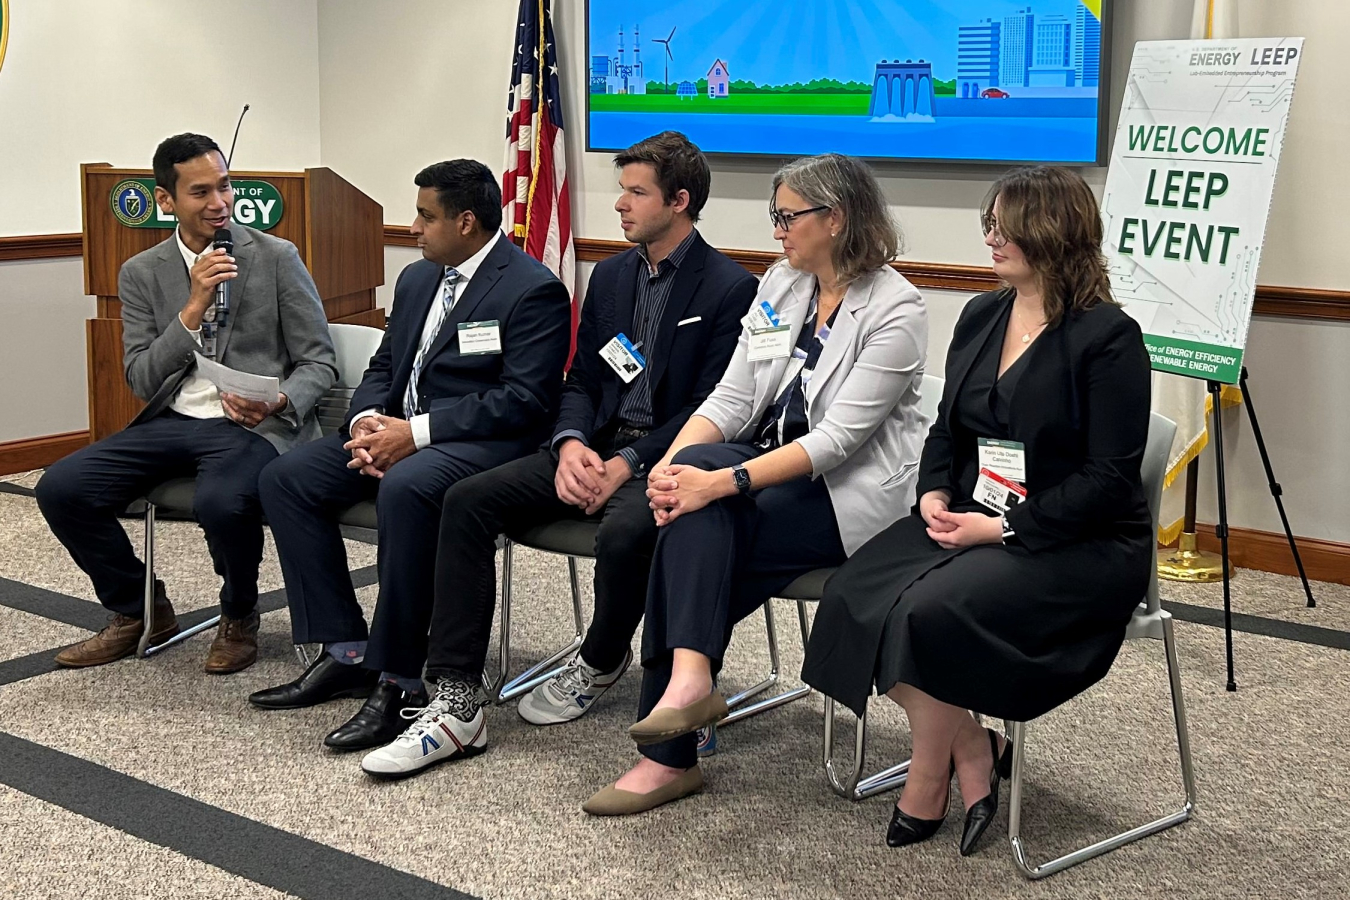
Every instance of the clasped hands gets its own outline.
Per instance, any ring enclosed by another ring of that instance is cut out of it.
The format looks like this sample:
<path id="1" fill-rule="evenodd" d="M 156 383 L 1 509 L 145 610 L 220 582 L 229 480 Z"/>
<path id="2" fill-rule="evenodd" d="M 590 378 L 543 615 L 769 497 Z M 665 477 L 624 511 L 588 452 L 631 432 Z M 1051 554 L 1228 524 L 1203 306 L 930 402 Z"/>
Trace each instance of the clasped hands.
<path id="1" fill-rule="evenodd" d="M 1001 543 L 1003 539 L 1002 523 L 999 517 L 991 516 L 979 512 L 953 513 L 947 509 L 951 498 L 944 490 L 927 491 L 921 498 L 919 505 L 920 513 L 927 526 L 927 535 L 944 549 L 950 550 L 990 543 Z"/>
<path id="2" fill-rule="evenodd" d="M 555 475 L 555 488 L 560 501 L 582 509 L 588 516 L 598 512 L 608 501 L 623 483 L 632 478 L 632 472 L 626 461 L 617 455 L 606 461 L 577 438 L 568 438 L 559 446 L 559 462 Z"/>
<path id="3" fill-rule="evenodd" d="M 347 464 L 347 468 L 358 469 L 363 474 L 379 479 L 396 463 L 416 451 L 411 425 L 407 420 L 372 413 L 357 420 L 350 427 L 351 440 L 344 444 L 344 448 L 352 453 L 352 458 Z"/>
<path id="4" fill-rule="evenodd" d="M 719 499 L 736 493 L 735 481 L 729 469 L 705 470 L 693 466 L 663 463 L 654 467 L 648 478 L 647 496 L 658 527 L 668 524 L 682 515 L 696 511 Z"/>

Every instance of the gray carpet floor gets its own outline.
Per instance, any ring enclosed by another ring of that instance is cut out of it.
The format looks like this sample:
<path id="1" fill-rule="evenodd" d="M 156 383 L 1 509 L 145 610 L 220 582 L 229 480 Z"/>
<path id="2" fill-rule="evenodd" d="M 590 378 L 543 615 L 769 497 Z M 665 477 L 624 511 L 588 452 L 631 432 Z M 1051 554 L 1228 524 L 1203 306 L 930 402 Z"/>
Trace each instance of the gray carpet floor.
<path id="1" fill-rule="evenodd" d="M 321 736 L 356 710 L 356 700 L 293 712 L 263 713 L 246 705 L 246 694 L 297 675 L 285 609 L 263 616 L 260 663 L 235 677 L 208 677 L 200 669 L 209 639 L 204 636 L 147 661 L 127 660 L 97 670 L 40 672 L 0 686 L 0 897 L 270 897 L 699 898 L 1027 897 L 1332 898 L 1350 896 L 1350 840 L 1341 810 L 1350 791 L 1350 652 L 1306 639 L 1350 629 L 1350 587 L 1316 584 L 1319 608 L 1306 610 L 1297 580 L 1242 570 L 1234 584 L 1234 608 L 1266 624 L 1234 637 L 1240 691 L 1226 692 L 1223 630 L 1182 620 L 1176 626 L 1201 799 L 1193 821 L 1043 882 L 1024 882 L 1008 856 L 1006 806 L 975 857 L 958 857 L 959 805 L 935 840 L 903 850 L 888 849 L 882 839 L 895 793 L 852 804 L 831 792 L 820 767 L 823 702 L 817 695 L 720 731 L 718 755 L 705 762 L 706 793 L 643 816 L 603 821 L 584 816 L 578 805 L 637 759 L 624 733 L 636 707 L 639 677 L 631 671 L 587 718 L 543 730 L 525 724 L 509 706 L 488 711 L 489 752 L 400 783 L 373 783 L 359 772 L 358 758 L 324 752 Z M 1160 644 L 1128 644 L 1105 682 L 1029 727 L 1023 834 L 1035 855 L 1056 854 L 1147 820 L 1181 804 L 1181 787 Z M 47 531 L 30 497 L 0 491 L 0 597 L 37 588 L 95 605 L 87 582 Z M 566 568 L 561 558 L 522 551 L 517 569 L 515 646 L 523 663 L 544 656 L 567 636 Z M 164 521 L 159 530 L 160 571 L 180 612 L 213 604 L 217 587 L 195 524 Z M 33 611 L 0 606 L 0 672 L 28 658 L 38 660 L 89 631 Z M 761 616 L 743 623 L 729 652 L 725 687 L 750 685 L 768 666 Z M 909 745 L 903 716 L 886 700 L 873 700 L 868 768 L 902 760 Z M 787 683 L 795 684 L 802 654 L 791 604 L 776 601 Z M 1219 587 L 1166 585 L 1165 599 L 1206 611 L 1222 604 Z M 270 541 L 260 582 L 265 592 L 282 586 Z M 352 569 L 373 565 L 375 548 L 353 540 L 348 545 Z M 838 750 L 847 758 L 852 718 L 844 713 Z M 369 612 L 377 588 L 358 592 Z"/>

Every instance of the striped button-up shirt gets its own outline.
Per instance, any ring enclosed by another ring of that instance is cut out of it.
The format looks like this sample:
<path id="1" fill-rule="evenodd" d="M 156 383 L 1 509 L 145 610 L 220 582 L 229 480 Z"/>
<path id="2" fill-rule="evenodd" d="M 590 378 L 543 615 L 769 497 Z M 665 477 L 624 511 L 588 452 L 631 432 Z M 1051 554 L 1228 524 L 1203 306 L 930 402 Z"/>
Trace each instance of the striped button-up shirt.
<path id="1" fill-rule="evenodd" d="M 674 284 L 678 269 L 695 240 L 696 230 L 691 230 L 690 234 L 661 261 L 653 273 L 646 245 L 637 247 L 644 265 L 638 267 L 633 320 L 626 334 L 646 360 L 647 364 L 635 379 L 623 387 L 617 416 L 619 424 L 648 430 L 654 426 L 651 386 L 649 375 L 655 342 Z M 624 458 L 635 478 L 644 474 L 642 464 L 635 451 L 625 446 L 615 454 Z M 555 448 L 567 438 L 583 439 L 580 432 L 569 430 L 556 434 L 550 444 Z"/>

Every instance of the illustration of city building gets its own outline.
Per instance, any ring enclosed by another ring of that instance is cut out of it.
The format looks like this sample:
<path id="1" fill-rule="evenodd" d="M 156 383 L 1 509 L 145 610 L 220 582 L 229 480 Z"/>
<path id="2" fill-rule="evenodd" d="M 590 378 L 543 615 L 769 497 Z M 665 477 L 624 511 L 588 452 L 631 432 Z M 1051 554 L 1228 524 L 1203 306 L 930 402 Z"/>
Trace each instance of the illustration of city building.
<path id="1" fill-rule="evenodd" d="M 646 94 L 646 81 L 640 55 L 640 32 L 638 27 L 633 28 L 634 45 L 631 64 L 625 61 L 624 31 L 621 25 L 618 36 L 617 56 L 593 55 L 591 61 L 590 94 Z"/>
<path id="2" fill-rule="evenodd" d="M 999 21 L 987 18 L 958 28 L 956 99 L 974 99 L 988 97 L 1066 96 L 1091 95 L 1098 87 L 1101 56 L 1101 21 L 1079 0 L 1072 18 L 1057 14 L 1037 16 L 1030 5 Z M 1019 93 L 1018 88 L 1035 89 Z"/>
<path id="3" fill-rule="evenodd" d="M 1098 87 L 1100 67 L 1101 21 L 1080 1 L 1075 13 L 1073 61 L 1076 83 L 1083 87 Z"/>
<path id="4" fill-rule="evenodd" d="M 707 74 L 708 96 L 714 99 L 727 97 L 730 93 L 730 77 L 726 63 L 719 58 L 714 61 Z"/>
<path id="5" fill-rule="evenodd" d="M 1076 74 L 1073 65 L 1073 26 L 1069 19 L 1060 15 L 1049 15 L 1036 20 L 1033 47 L 1033 65 L 1027 72 L 1026 85 L 1034 87 L 1074 87 Z"/>
<path id="6" fill-rule="evenodd" d="M 903 62 L 882 60 L 875 66 L 870 113 L 873 118 L 890 116 L 904 118 L 931 120 L 936 108 L 932 71 L 932 64 L 921 59 L 917 62 L 908 59 Z"/>
<path id="7" fill-rule="evenodd" d="M 958 30 L 958 63 L 956 96 L 963 99 L 979 98 L 983 90 L 1000 85 L 1000 41 L 1001 23 L 987 18 L 976 24 L 960 26 Z"/>
<path id="8" fill-rule="evenodd" d="M 1028 78 L 1028 74 L 1033 62 L 1033 57 L 1035 17 L 1030 6 L 1004 18 L 1001 30 L 1000 63 L 1000 84 L 1006 86 L 1026 86 Z"/>

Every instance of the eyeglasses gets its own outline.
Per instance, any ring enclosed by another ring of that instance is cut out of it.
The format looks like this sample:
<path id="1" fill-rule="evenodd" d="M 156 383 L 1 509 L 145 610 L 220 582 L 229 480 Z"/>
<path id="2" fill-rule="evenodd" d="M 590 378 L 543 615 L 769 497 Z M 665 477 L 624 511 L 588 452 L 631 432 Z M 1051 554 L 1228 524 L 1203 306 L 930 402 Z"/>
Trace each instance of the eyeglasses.
<path id="1" fill-rule="evenodd" d="M 828 211 L 832 208 L 828 206 L 817 206 L 795 212 L 782 212 L 775 208 L 770 208 L 769 217 L 775 228 L 780 228 L 785 232 L 790 231 L 792 222 L 798 218 L 808 214 Z"/>
<path id="2" fill-rule="evenodd" d="M 982 217 L 981 223 L 983 232 L 985 236 L 993 235 L 993 245 L 997 248 L 1005 247 L 1008 242 L 1007 238 L 1002 235 L 998 228 L 997 220 L 991 213 Z"/>

